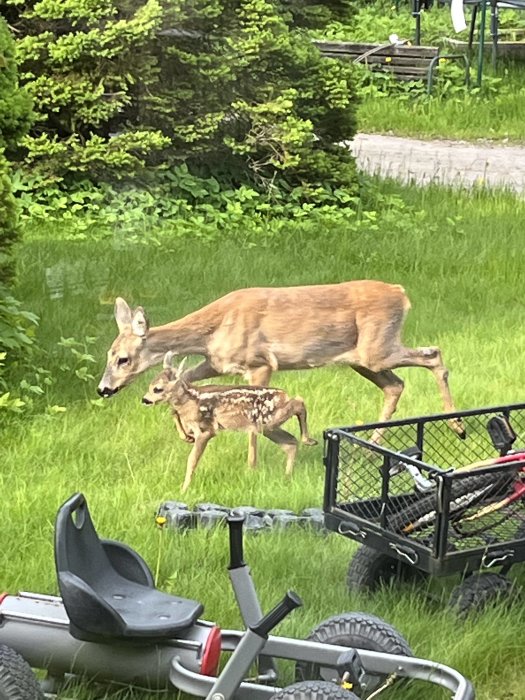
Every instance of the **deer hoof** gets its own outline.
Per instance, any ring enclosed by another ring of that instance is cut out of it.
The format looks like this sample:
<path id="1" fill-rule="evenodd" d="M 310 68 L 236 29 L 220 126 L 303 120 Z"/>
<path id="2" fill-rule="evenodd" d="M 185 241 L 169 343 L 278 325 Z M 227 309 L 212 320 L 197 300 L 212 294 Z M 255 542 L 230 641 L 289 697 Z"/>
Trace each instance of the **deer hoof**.
<path id="1" fill-rule="evenodd" d="M 466 430 L 463 422 L 461 418 L 455 418 L 448 420 L 448 424 L 452 431 L 456 433 L 460 439 L 466 439 L 467 435 L 467 431 Z"/>
<path id="2" fill-rule="evenodd" d="M 309 438 L 303 438 L 302 443 L 305 445 L 310 446 L 314 446 L 318 444 L 318 441 L 312 438 L 308 437 Z"/>

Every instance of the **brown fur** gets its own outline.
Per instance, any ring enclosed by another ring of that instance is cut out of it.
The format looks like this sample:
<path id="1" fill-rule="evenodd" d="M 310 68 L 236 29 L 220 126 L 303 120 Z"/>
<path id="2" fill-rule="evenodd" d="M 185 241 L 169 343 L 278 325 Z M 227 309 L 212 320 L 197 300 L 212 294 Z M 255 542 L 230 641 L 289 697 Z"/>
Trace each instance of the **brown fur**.
<path id="1" fill-rule="evenodd" d="M 308 445 L 318 444 L 308 435 L 306 408 L 302 399 L 298 397 L 293 399 L 280 389 L 256 386 L 222 386 L 214 385 L 192 386 L 183 378 L 181 368 L 176 372 L 171 367 L 171 353 L 167 353 L 164 370 L 151 383 L 142 401 L 148 405 L 166 401 L 171 407 L 176 427 L 181 438 L 195 442 L 188 458 L 185 480 L 181 492 L 186 491 L 199 461 L 209 441 L 221 431 L 241 431 L 250 433 L 249 465 L 254 469 L 257 461 L 255 435 L 260 433 L 281 446 L 287 457 L 286 475 L 291 476 L 297 448 L 297 439 L 279 426 L 295 415 L 300 425 L 301 441 Z"/>
<path id="2" fill-rule="evenodd" d="M 274 370 L 307 369 L 333 364 L 346 364 L 380 388 L 384 395 L 384 404 L 379 420 L 388 420 L 394 412 L 404 387 L 403 382 L 392 370 L 399 367 L 418 366 L 431 370 L 436 378 L 446 412 L 455 410 L 448 384 L 448 373 L 438 347 L 407 348 L 401 342 L 401 332 L 410 303 L 402 286 L 378 281 L 362 280 L 336 284 L 294 287 L 239 289 L 180 319 L 165 325 L 151 328 L 141 306 L 133 312 L 122 298 L 117 299 L 115 313 L 120 333 L 109 350 L 107 367 L 99 386 L 99 392 L 106 396 L 126 385 L 146 369 L 161 362 L 166 351 L 170 350 L 177 354 L 201 354 L 205 360 L 185 374 L 188 381 L 196 381 L 224 374 L 242 374 L 250 384 L 267 386 Z M 450 421 L 451 427 L 460 434 L 464 432 L 460 421 Z"/>

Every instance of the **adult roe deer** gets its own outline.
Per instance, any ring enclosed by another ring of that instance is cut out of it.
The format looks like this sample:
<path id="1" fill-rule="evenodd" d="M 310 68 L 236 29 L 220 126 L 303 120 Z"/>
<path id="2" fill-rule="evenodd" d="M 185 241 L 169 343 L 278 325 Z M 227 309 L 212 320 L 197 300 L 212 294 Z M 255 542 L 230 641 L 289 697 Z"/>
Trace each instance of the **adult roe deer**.
<path id="1" fill-rule="evenodd" d="M 197 354 L 205 358 L 200 364 L 186 371 L 185 378 L 191 382 L 226 374 L 242 374 L 251 385 L 268 386 L 273 371 L 312 368 L 333 364 L 346 364 L 384 391 L 384 401 L 379 421 L 388 420 L 394 412 L 404 387 L 403 381 L 391 370 L 413 366 L 428 368 L 434 374 L 446 412 L 453 412 L 455 408 L 448 384 L 448 373 L 438 347 L 406 348 L 401 341 L 401 330 L 411 304 L 402 286 L 371 280 L 360 280 L 335 284 L 273 288 L 247 288 L 234 291 L 171 323 L 151 328 L 143 308 L 139 306 L 133 311 L 121 297 L 115 301 L 115 315 L 119 334 L 109 349 L 106 368 L 98 388 L 100 396 L 110 397 L 150 367 L 159 364 L 168 350 L 180 355 Z M 451 419 L 448 424 L 462 438 L 465 434 L 461 419 Z"/>

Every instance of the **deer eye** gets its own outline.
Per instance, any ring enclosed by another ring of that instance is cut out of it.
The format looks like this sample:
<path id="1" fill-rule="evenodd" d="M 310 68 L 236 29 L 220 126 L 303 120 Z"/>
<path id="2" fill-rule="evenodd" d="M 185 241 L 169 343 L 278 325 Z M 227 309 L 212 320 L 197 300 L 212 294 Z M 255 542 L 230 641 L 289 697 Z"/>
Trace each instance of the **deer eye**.
<path id="1" fill-rule="evenodd" d="M 121 366 L 127 363 L 128 363 L 129 359 L 128 357 L 119 357 L 117 362 L 118 366 Z"/>
<path id="2" fill-rule="evenodd" d="M 157 386 L 153 388 L 153 392 L 156 393 L 162 393 L 163 389 L 164 388 L 160 387 Z"/>

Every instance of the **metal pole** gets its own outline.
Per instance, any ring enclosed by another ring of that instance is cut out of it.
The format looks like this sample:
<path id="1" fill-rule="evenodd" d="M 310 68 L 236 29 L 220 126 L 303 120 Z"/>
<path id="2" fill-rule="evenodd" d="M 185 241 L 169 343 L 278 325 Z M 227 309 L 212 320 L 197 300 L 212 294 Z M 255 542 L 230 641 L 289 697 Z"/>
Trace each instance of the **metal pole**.
<path id="1" fill-rule="evenodd" d="M 479 43 L 478 60 L 477 83 L 478 87 L 480 87 L 482 82 L 483 65 L 484 57 L 484 44 L 485 36 L 486 18 L 486 14 L 487 0 L 481 0 L 481 14 L 479 32 Z"/>

